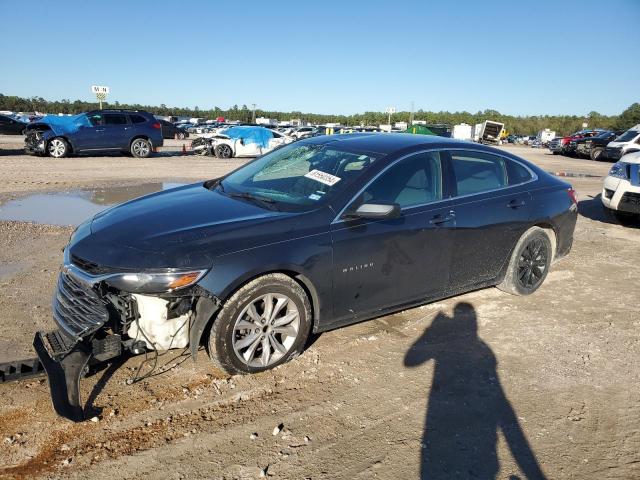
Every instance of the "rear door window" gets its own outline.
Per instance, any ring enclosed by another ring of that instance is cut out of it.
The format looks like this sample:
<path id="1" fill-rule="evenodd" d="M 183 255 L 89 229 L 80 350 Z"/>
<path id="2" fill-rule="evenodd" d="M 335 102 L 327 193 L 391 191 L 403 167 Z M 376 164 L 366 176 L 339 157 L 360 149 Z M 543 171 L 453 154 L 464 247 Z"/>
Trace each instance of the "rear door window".
<path id="1" fill-rule="evenodd" d="M 127 120 L 127 116 L 123 114 L 106 114 L 104 115 L 105 121 L 105 125 L 125 125 L 129 122 Z"/>
<path id="2" fill-rule="evenodd" d="M 463 151 L 451 151 L 452 167 L 455 179 L 454 185 L 458 196 L 475 194 L 494 190 L 506 187 L 508 183 L 507 171 L 505 158 L 483 152 Z"/>

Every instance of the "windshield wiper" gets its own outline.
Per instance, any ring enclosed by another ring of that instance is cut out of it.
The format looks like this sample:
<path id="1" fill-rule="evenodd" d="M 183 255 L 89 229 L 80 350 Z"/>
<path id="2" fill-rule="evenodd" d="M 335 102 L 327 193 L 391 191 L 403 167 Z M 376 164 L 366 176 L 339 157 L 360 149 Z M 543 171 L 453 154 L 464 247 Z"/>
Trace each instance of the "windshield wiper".
<path id="1" fill-rule="evenodd" d="M 263 206 L 268 206 L 270 209 L 276 202 L 275 200 L 268 198 L 256 196 L 250 193 L 246 192 L 233 193 L 231 192 L 225 192 L 226 195 L 233 198 L 240 198 L 249 200 L 258 203 L 263 204 Z"/>

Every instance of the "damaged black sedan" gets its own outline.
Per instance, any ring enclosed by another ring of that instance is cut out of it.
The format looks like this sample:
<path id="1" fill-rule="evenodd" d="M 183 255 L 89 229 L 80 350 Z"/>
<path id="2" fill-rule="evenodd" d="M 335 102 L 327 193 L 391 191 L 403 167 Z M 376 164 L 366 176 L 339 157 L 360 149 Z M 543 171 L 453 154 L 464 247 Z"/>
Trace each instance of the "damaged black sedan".
<path id="1" fill-rule="evenodd" d="M 59 330 L 35 335 L 35 348 L 48 373 L 54 406 L 59 414 L 77 420 L 83 418 L 77 383 L 88 364 L 107 361 L 121 355 L 188 347 L 194 357 L 202 344 L 215 365 L 230 373 L 253 373 L 276 367 L 301 353 L 311 332 L 324 331 L 479 288 L 495 286 L 514 294 L 531 294 L 543 283 L 552 262 L 570 252 L 577 213 L 575 192 L 570 186 L 517 156 L 489 147 L 444 138 L 397 134 L 350 134 L 311 138 L 279 148 L 218 179 L 152 194 L 104 211 L 77 228 L 64 252 L 64 261 L 53 302 L 53 316 Z"/>

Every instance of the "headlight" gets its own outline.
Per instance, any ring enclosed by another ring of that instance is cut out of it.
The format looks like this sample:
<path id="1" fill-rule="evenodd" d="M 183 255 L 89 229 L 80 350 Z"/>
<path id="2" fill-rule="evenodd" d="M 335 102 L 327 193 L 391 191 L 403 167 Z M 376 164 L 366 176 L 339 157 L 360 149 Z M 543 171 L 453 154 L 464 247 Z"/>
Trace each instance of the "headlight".
<path id="1" fill-rule="evenodd" d="M 622 162 L 616 162 L 611 168 L 609 172 L 609 176 L 624 179 L 628 179 L 629 177 L 628 172 L 628 168 L 629 164 Z"/>
<path id="2" fill-rule="evenodd" d="M 131 293 L 149 294 L 170 292 L 182 288 L 190 286 L 194 284 L 203 277 L 207 270 L 197 270 L 193 271 L 170 272 L 154 273 L 125 273 L 112 276 L 104 281 L 110 285 L 120 290 Z"/>

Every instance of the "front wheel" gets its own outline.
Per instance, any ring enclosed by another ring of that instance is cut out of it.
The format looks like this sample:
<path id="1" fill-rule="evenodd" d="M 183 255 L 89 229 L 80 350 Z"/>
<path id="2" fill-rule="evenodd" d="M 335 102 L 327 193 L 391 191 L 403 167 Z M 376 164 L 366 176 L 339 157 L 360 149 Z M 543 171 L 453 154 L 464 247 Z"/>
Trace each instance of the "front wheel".
<path id="1" fill-rule="evenodd" d="M 226 144 L 221 144 L 215 147 L 215 155 L 216 157 L 225 159 L 230 158 L 233 156 L 233 152 L 230 146 Z"/>
<path id="2" fill-rule="evenodd" d="M 532 227 L 524 233 L 516 245 L 510 260 L 504 280 L 496 287 L 501 290 L 516 295 L 529 295 L 536 291 L 543 283 L 548 273 L 551 263 L 553 250 L 548 234 L 542 229 L 538 227 Z"/>
<path id="3" fill-rule="evenodd" d="M 180 132 L 178 133 L 177 134 L 177 139 L 182 140 L 186 138 L 186 137 L 184 132 Z"/>
<path id="4" fill-rule="evenodd" d="M 69 146 L 67 142 L 62 138 L 54 138 L 48 142 L 47 152 L 51 157 L 58 158 L 62 158 L 67 156 L 69 152 Z"/>
<path id="5" fill-rule="evenodd" d="M 296 357 L 302 352 L 310 331 L 312 318 L 310 302 L 303 288 L 292 278 L 284 274 L 274 273 L 257 278 L 238 290 L 222 307 L 210 330 L 207 345 L 208 354 L 215 366 L 229 373 L 253 373 L 271 369 Z"/>
<path id="6" fill-rule="evenodd" d="M 139 138 L 132 141 L 130 149 L 131 153 L 134 157 L 141 158 L 148 158 L 152 151 L 152 146 L 149 140 L 143 138 Z"/>

